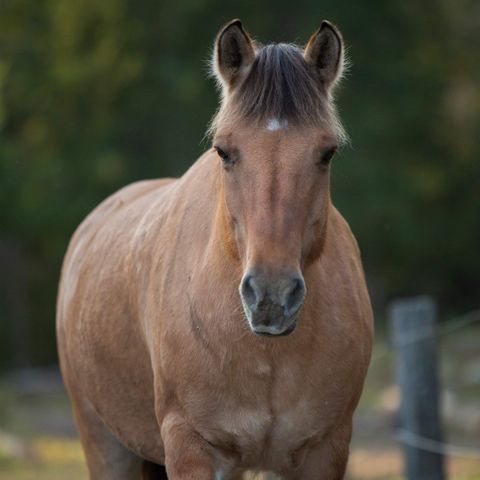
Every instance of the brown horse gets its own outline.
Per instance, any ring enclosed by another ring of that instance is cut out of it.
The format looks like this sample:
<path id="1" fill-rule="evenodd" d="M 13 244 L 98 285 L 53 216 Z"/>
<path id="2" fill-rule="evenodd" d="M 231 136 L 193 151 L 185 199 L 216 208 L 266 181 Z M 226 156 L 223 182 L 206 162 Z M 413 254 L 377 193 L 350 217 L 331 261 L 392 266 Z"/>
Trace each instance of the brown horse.
<path id="1" fill-rule="evenodd" d="M 344 477 L 352 426 L 352 416 L 360 396 L 371 353 L 372 313 L 357 246 L 349 227 L 329 199 L 330 162 L 343 135 L 332 104 L 332 90 L 342 72 L 343 44 L 338 30 L 325 21 L 303 49 L 289 44 L 257 45 L 236 19 L 220 30 L 215 46 L 213 69 L 222 90 L 222 102 L 211 128 L 213 146 L 181 178 L 139 182 L 120 190 L 95 209 L 75 232 L 65 259 L 58 299 L 58 343 L 62 367 L 92 480 L 116 479 L 159 478 L 182 480 L 240 479 L 246 470 L 274 472 L 283 479 L 339 480 Z"/>

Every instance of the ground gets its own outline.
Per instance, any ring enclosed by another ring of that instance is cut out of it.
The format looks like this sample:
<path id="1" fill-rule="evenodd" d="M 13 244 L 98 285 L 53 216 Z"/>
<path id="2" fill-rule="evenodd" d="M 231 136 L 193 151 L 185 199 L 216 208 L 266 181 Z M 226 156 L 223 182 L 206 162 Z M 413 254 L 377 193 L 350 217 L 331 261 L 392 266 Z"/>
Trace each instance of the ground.
<path id="1" fill-rule="evenodd" d="M 71 480 L 87 480 L 87 475 L 81 450 L 72 420 L 68 401 L 59 379 L 57 369 L 24 371 L 4 376 L 0 383 L 0 480 L 58 480 L 67 478 Z M 480 325 L 476 324 L 454 331 L 440 328 L 445 334 L 440 337 L 439 350 L 442 390 L 442 413 L 447 441 L 458 449 L 461 454 L 449 457 L 446 462 L 450 480 L 480 480 Z M 383 334 L 379 331 L 375 345 L 374 354 L 363 397 L 357 412 L 348 476 L 349 480 L 399 480 L 403 478 L 401 448 L 393 438 L 396 410 L 399 398 L 398 390 L 394 384 L 393 365 L 393 355 Z"/>

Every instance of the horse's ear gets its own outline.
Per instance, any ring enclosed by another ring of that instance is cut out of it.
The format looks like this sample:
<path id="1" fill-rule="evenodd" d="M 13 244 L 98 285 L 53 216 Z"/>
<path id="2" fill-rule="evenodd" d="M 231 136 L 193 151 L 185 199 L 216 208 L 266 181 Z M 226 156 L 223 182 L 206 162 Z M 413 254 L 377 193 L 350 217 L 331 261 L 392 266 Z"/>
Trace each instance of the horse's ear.
<path id="1" fill-rule="evenodd" d="M 255 58 L 255 50 L 253 42 L 248 34 L 244 29 L 240 21 L 236 19 L 225 25 L 220 31 L 217 36 L 214 49 L 213 67 L 214 73 L 218 80 L 227 91 L 244 79 L 250 68 Z"/>
<path id="2" fill-rule="evenodd" d="M 343 44 L 342 36 L 336 27 L 328 21 L 323 21 L 320 27 L 311 37 L 305 49 L 304 56 L 306 62 L 314 68 L 326 90 L 329 91 L 341 77 L 344 63 Z"/>

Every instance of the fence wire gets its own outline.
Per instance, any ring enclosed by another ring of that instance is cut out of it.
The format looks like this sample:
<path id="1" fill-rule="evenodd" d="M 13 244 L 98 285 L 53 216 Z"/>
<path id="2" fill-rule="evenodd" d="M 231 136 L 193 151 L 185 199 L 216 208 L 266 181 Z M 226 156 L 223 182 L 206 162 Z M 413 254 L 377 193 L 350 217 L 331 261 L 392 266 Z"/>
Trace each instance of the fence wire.
<path id="1" fill-rule="evenodd" d="M 419 435 L 415 433 L 402 428 L 398 428 L 389 436 L 401 444 L 405 445 L 429 452 L 452 457 L 458 457 L 477 460 L 480 460 L 480 449 L 468 446 L 457 445 L 450 443 L 436 441 Z M 480 308 L 457 317 L 446 324 L 437 328 L 432 334 L 438 339 L 453 334 L 466 327 L 480 322 Z M 430 336 L 433 332 L 421 332 L 423 333 L 412 335 L 406 335 L 395 344 L 389 343 L 389 347 L 378 353 L 374 353 L 371 363 L 372 367 L 376 365 L 379 361 L 392 354 L 392 350 L 401 346 L 403 347 L 422 340 Z"/>
<path id="2" fill-rule="evenodd" d="M 448 443 L 439 442 L 419 435 L 404 429 L 399 429 L 393 434 L 393 438 L 399 442 L 405 445 L 429 452 L 437 454 L 467 458 L 478 460 L 480 460 L 480 449 L 473 448 L 455 445 Z"/>

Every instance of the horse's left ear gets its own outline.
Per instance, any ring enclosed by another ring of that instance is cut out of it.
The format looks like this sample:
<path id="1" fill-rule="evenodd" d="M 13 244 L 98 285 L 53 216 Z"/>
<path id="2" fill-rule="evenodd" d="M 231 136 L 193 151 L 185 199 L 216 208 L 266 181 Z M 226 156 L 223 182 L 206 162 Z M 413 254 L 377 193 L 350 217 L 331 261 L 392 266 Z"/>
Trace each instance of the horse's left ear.
<path id="1" fill-rule="evenodd" d="M 224 88 L 224 93 L 240 83 L 246 76 L 255 58 L 255 49 L 254 44 L 247 32 L 244 29 L 240 20 L 236 19 L 228 23 L 222 28 L 217 36 L 214 49 L 213 66 L 213 71 L 219 82 Z"/>
<path id="2" fill-rule="evenodd" d="M 319 29 L 310 38 L 304 52 L 304 57 L 307 63 L 314 68 L 326 90 L 329 91 L 341 77 L 343 68 L 344 58 L 343 50 L 344 50 L 342 37 L 339 31 L 334 25 L 327 21 L 323 21 Z"/>

